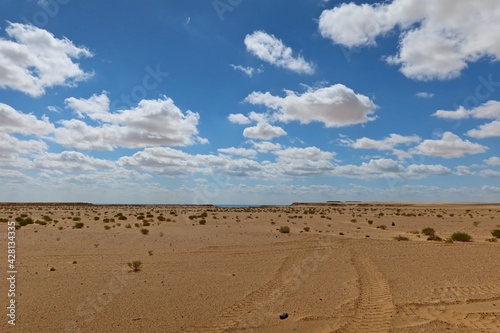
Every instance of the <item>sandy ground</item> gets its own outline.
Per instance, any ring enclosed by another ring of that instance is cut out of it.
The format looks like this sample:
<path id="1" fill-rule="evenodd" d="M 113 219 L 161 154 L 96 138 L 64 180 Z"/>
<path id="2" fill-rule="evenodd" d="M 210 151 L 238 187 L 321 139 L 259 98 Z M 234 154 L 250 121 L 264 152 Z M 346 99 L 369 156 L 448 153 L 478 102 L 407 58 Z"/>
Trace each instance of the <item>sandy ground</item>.
<path id="1" fill-rule="evenodd" d="M 0 285 L 0 303 L 2 312 L 1 332 L 309 332 L 500 332 L 500 241 L 492 242 L 491 230 L 500 228 L 500 205 L 442 204 L 400 204 L 350 203 L 330 205 L 299 205 L 242 209 L 234 208 L 171 206 L 23 205 L 0 204 L 0 221 L 29 218 L 46 222 L 25 225 L 16 231 L 16 326 L 7 325 L 8 285 L 3 277 Z M 473 238 L 472 242 L 429 241 L 420 231 L 431 226 L 443 240 L 456 231 L 468 232 Z M 7 222 L 0 222 L 1 274 L 7 277 Z M 142 262 L 141 270 L 133 273 L 127 263 L 138 260 Z M 291 233 L 280 233 L 278 229 L 288 225 Z M 288 312 L 288 318 L 280 321 L 279 314 Z M 397 236 L 407 237 L 409 241 L 395 240 Z M 83 223 L 83 228 L 75 228 L 76 223 Z"/>

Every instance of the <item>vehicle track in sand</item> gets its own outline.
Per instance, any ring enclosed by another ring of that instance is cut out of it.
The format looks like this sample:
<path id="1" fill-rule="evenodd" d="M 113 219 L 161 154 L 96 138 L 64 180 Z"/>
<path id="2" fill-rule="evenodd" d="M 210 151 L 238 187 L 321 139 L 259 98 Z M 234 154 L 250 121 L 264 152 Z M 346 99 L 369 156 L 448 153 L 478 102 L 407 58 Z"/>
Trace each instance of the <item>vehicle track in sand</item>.
<path id="1" fill-rule="evenodd" d="M 352 261 L 355 268 L 358 274 L 359 284 L 359 296 L 355 303 L 354 315 L 350 318 L 345 326 L 339 329 L 332 331 L 340 333 L 357 333 L 361 332 L 374 333 L 385 333 L 389 331 L 391 327 L 392 317 L 395 311 L 395 307 L 393 303 L 391 292 L 387 281 L 370 258 L 356 251 L 351 251 Z"/>

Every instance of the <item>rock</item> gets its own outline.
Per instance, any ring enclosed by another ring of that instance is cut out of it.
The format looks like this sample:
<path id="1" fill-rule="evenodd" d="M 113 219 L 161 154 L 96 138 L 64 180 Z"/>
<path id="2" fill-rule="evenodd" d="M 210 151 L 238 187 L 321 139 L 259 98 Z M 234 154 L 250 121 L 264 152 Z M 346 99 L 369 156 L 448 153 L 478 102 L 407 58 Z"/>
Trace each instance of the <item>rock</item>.
<path id="1" fill-rule="evenodd" d="M 288 318 L 288 313 L 284 312 L 285 313 L 281 313 L 279 316 L 280 320 L 284 320 L 284 319 Z"/>
<path id="2" fill-rule="evenodd" d="M 392 226 L 395 226 L 395 224 L 396 223 L 392 222 Z"/>

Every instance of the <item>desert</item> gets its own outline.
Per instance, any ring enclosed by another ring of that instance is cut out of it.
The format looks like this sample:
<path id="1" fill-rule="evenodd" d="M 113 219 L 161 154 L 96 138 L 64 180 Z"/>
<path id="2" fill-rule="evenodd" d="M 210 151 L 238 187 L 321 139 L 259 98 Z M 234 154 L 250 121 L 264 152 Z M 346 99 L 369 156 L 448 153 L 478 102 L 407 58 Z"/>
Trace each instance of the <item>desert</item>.
<path id="1" fill-rule="evenodd" d="M 456 204 L 328 202 L 324 203 L 299 203 L 287 206 L 223 207 L 218 206 L 51 204 L 2 204 L 0 208 L 2 251 L 2 272 L 8 272 L 6 239 L 9 221 L 15 221 L 15 267 L 17 271 L 15 283 L 15 325 L 8 325 L 8 284 L 2 282 L 3 331 L 24 332 L 383 332 L 500 332 L 500 246 L 494 231 L 500 228 L 500 204 Z M 456 231 L 471 236 L 469 241 L 451 240 Z"/>

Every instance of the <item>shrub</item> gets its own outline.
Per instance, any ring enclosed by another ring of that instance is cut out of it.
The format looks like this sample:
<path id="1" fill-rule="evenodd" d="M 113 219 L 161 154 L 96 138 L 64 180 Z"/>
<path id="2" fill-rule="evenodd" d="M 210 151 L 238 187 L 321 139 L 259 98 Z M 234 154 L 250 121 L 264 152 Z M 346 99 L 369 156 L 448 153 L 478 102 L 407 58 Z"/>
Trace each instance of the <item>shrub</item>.
<path id="1" fill-rule="evenodd" d="M 450 237 L 451 240 L 453 241 L 468 242 L 472 241 L 472 237 L 468 234 L 464 232 L 454 232 Z"/>
<path id="2" fill-rule="evenodd" d="M 385 230 L 388 228 L 384 225 L 380 225 L 376 227 L 383 230 Z"/>
<path id="3" fill-rule="evenodd" d="M 201 225 L 205 225 L 206 224 L 206 220 L 205 219 L 201 219 L 200 221 L 199 219 L 199 224 Z"/>
<path id="4" fill-rule="evenodd" d="M 282 233 L 290 233 L 290 228 L 287 226 L 282 226 L 279 228 L 279 232 Z"/>
<path id="5" fill-rule="evenodd" d="M 100 218 L 97 216 L 95 216 L 94 219 L 96 221 L 98 221 Z"/>
<path id="6" fill-rule="evenodd" d="M 145 228 L 141 228 L 143 229 L 140 229 L 142 234 L 147 235 L 149 232 L 149 230 Z"/>
<path id="7" fill-rule="evenodd" d="M 310 227 L 307 226 L 303 228 L 304 231 L 309 232 L 310 231 Z"/>
<path id="8" fill-rule="evenodd" d="M 409 238 L 404 236 L 399 235 L 396 237 L 394 237 L 395 240 L 400 241 L 407 241 L 411 240 Z"/>
<path id="9" fill-rule="evenodd" d="M 79 222 L 75 223 L 75 224 L 73 228 L 75 228 L 80 229 L 84 227 L 84 223 L 80 222 Z"/>
<path id="10" fill-rule="evenodd" d="M 491 233 L 494 237 L 499 238 L 500 238 L 500 229 L 494 229 L 496 230 L 492 230 Z"/>
<path id="11" fill-rule="evenodd" d="M 52 221 L 52 218 L 50 216 L 44 215 L 43 218 L 43 220 L 48 222 Z"/>
<path id="12" fill-rule="evenodd" d="M 422 230 L 422 234 L 426 235 L 427 236 L 434 236 L 435 234 L 435 230 L 432 228 L 428 227 L 423 229 Z"/>
<path id="13" fill-rule="evenodd" d="M 491 242 L 497 242 L 497 238 L 487 238 L 486 241 Z"/>
<path id="14" fill-rule="evenodd" d="M 79 217 L 73 217 L 72 220 L 75 221 L 81 221 L 81 218 Z"/>
<path id="15" fill-rule="evenodd" d="M 109 230 L 112 228 L 108 225 L 106 225 L 104 226 L 105 230 Z"/>
<path id="16" fill-rule="evenodd" d="M 129 268 L 131 268 L 133 272 L 137 272 L 141 270 L 142 268 L 142 262 L 140 261 L 133 261 L 128 263 Z"/>
<path id="17" fill-rule="evenodd" d="M 368 220 L 368 224 L 371 224 L 369 225 L 373 224 L 373 220 Z"/>
<path id="18" fill-rule="evenodd" d="M 121 215 L 117 218 L 120 220 L 127 220 L 127 217 L 123 215 Z"/>
<path id="19" fill-rule="evenodd" d="M 438 236 L 434 234 L 430 235 L 427 239 L 427 240 L 432 241 L 442 241 L 442 239 Z"/>

